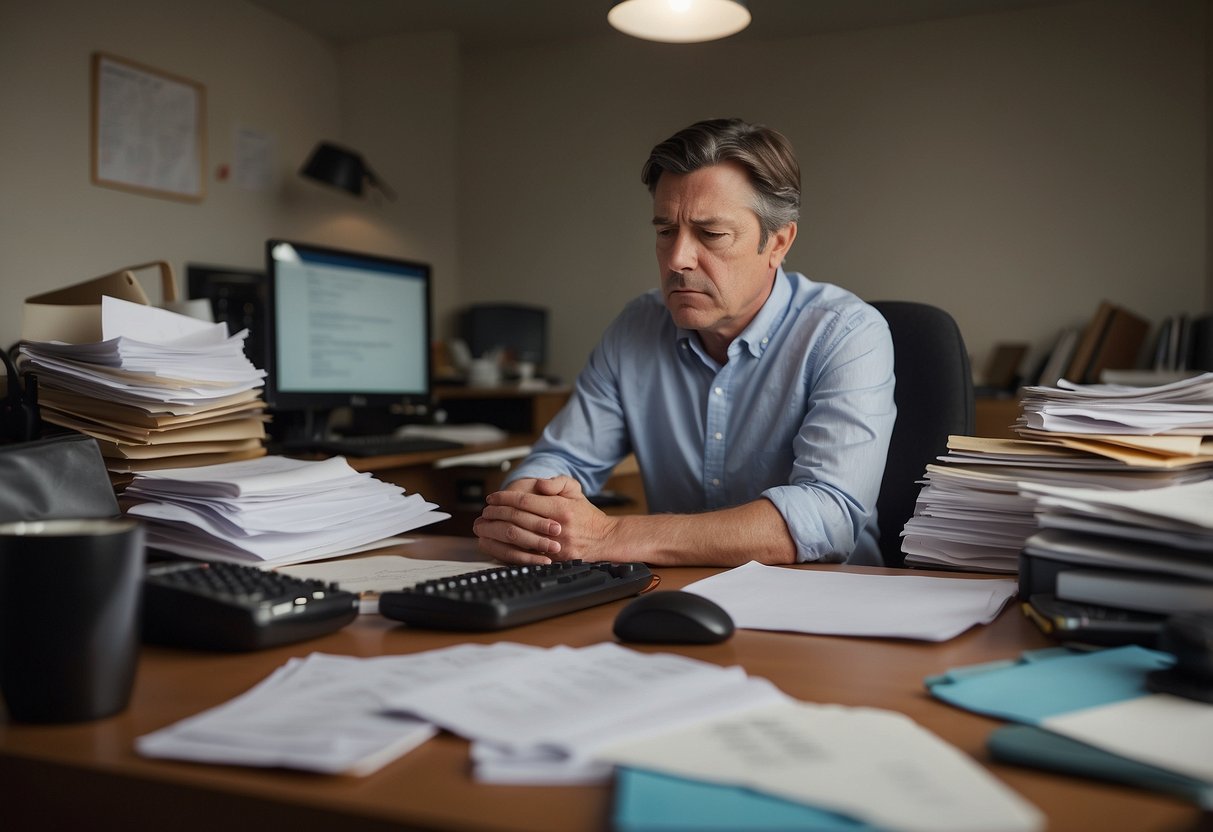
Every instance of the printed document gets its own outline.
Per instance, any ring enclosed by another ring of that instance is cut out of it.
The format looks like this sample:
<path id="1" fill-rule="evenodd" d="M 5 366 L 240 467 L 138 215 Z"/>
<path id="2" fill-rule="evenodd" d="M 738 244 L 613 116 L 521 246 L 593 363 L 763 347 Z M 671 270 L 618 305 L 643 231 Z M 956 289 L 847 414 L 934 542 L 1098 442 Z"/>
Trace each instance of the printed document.
<path id="1" fill-rule="evenodd" d="M 786 631 L 833 635 L 904 638 L 938 642 L 950 639 L 976 625 L 990 623 L 1017 592 L 1015 580 L 952 578 L 905 575 L 887 575 L 829 572 L 773 567 L 752 562 L 689 585 L 684 590 L 705 596 L 725 608 L 739 628 Z"/>
<path id="2" fill-rule="evenodd" d="M 608 747 L 599 754 L 610 763 L 713 783 L 740 786 L 862 819 L 879 828 L 912 832 L 968 832 L 975 829 L 1031 832 L 1045 828 L 1043 815 L 964 754 L 900 713 L 875 709 L 787 702 Z"/>

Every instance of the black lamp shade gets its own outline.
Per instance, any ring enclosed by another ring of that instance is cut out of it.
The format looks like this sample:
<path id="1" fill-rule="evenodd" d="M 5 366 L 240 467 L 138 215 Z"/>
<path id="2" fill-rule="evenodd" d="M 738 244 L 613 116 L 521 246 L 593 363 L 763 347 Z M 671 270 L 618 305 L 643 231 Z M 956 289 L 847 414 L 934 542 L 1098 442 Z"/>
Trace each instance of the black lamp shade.
<path id="1" fill-rule="evenodd" d="M 391 200 L 394 196 L 384 183 L 380 182 L 360 155 L 356 152 L 328 142 L 321 142 L 316 147 L 301 170 L 302 175 L 330 186 L 344 190 L 356 196 L 362 196 L 364 192 L 364 184 L 368 183 L 377 187 Z"/>

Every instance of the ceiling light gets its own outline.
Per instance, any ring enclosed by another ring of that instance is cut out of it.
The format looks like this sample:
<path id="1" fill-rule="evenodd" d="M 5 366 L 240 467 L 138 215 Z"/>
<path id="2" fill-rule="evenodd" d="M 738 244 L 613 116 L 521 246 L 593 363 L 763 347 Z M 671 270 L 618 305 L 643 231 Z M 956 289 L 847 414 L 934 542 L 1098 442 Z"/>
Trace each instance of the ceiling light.
<path id="1" fill-rule="evenodd" d="M 648 40 L 677 43 L 710 41 L 736 34 L 750 24 L 751 16 L 743 0 L 622 0 L 614 5 L 608 14 L 608 21 L 613 27 L 626 34 Z"/>

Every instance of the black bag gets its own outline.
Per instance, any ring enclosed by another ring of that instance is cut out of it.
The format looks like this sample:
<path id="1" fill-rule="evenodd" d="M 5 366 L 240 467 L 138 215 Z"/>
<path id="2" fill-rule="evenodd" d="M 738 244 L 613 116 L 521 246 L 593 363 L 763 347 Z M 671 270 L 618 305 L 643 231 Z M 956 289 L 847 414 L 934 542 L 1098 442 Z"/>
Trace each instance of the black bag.
<path id="1" fill-rule="evenodd" d="M 0 522 L 47 519 L 116 517 L 121 512 L 98 445 L 94 439 L 82 434 L 68 434 L 34 441 L 0 445 Z"/>

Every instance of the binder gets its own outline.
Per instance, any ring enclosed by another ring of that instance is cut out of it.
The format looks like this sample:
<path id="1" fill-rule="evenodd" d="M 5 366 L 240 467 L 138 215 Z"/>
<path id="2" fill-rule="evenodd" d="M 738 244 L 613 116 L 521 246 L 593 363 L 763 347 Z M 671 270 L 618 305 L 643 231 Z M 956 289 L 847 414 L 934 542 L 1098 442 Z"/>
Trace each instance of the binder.
<path id="1" fill-rule="evenodd" d="M 1130 311 L 1105 300 L 1100 303 L 1094 315 L 1086 326 L 1065 374 L 1065 378 L 1075 383 L 1094 383 L 1099 381 L 1100 373 L 1106 369 L 1132 369 L 1137 367 L 1138 357 L 1150 329 L 1149 322 Z"/>
<path id="2" fill-rule="evenodd" d="M 1087 383 L 1099 383 L 1101 374 L 1104 370 L 1115 369 L 1135 369 L 1138 365 L 1138 358 L 1150 328 L 1148 321 L 1123 308 L 1115 307 L 1112 311 L 1084 377 Z"/>
<path id="3" fill-rule="evenodd" d="M 1018 592 L 1020 599 L 1027 599 L 1034 595 L 1053 595 L 1062 600 L 1128 610 L 1166 615 L 1181 611 L 1195 611 L 1213 608 L 1213 583 L 1187 576 L 1093 566 L 1089 563 L 1068 562 L 1024 551 L 1019 556 Z"/>

